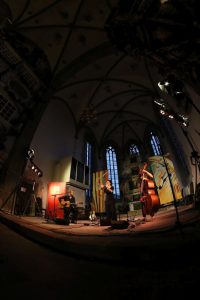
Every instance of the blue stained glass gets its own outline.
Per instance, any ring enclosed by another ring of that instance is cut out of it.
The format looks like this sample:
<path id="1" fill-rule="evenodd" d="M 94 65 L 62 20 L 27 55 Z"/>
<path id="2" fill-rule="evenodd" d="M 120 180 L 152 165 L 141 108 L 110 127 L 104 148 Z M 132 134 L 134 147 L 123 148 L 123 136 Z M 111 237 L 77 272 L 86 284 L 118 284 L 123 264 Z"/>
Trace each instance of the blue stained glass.
<path id="1" fill-rule="evenodd" d="M 120 198 L 119 182 L 118 177 L 118 172 L 117 161 L 115 149 L 112 146 L 108 146 L 106 150 L 106 160 L 109 177 L 112 181 L 112 185 L 114 186 L 114 194 L 116 198 Z"/>

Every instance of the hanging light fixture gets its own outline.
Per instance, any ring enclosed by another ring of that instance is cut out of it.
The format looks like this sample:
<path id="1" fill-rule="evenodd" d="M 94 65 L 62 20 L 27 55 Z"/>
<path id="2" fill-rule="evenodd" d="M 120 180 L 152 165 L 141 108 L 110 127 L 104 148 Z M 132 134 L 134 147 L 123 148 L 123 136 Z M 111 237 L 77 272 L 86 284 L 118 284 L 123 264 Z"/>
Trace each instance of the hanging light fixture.
<path id="1" fill-rule="evenodd" d="M 28 149 L 26 153 L 26 157 L 30 162 L 30 167 L 32 171 L 38 175 L 38 177 L 42 177 L 43 176 L 43 172 L 40 169 L 33 161 L 33 160 L 35 157 L 35 151 L 32 149 Z"/>
<path id="2" fill-rule="evenodd" d="M 28 149 L 26 155 L 28 159 L 33 160 L 35 156 L 35 153 L 33 149 Z"/>
<path id="3" fill-rule="evenodd" d="M 179 125 L 186 127 L 190 126 L 189 125 L 189 118 L 183 114 L 177 113 L 171 109 L 169 105 L 162 99 L 155 99 L 154 102 L 159 108 L 159 111 L 161 115 L 166 116 L 170 119 L 175 119 Z"/>
<path id="4" fill-rule="evenodd" d="M 81 113 L 80 114 L 80 122 L 82 123 L 86 123 L 86 124 L 90 123 L 95 120 L 96 120 L 97 116 L 96 112 L 92 106 L 91 105 L 83 109 Z"/>

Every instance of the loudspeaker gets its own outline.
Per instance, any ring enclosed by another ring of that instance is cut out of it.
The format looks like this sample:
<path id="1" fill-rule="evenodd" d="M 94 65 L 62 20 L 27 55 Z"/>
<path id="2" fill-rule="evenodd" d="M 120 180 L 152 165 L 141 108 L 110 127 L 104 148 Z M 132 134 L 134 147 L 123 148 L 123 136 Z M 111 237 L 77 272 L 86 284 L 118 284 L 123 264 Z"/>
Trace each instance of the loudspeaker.
<path id="1" fill-rule="evenodd" d="M 111 227 L 114 229 L 124 229 L 128 228 L 129 224 L 129 222 L 124 220 L 120 220 L 118 221 L 111 221 Z"/>
<path id="2" fill-rule="evenodd" d="M 110 226 L 111 225 L 111 221 L 105 218 L 104 219 L 100 219 L 100 226 Z"/>
<path id="3" fill-rule="evenodd" d="M 66 224 L 66 220 L 62 218 L 55 218 L 54 220 L 56 224 L 63 225 L 69 225 L 67 224 Z"/>

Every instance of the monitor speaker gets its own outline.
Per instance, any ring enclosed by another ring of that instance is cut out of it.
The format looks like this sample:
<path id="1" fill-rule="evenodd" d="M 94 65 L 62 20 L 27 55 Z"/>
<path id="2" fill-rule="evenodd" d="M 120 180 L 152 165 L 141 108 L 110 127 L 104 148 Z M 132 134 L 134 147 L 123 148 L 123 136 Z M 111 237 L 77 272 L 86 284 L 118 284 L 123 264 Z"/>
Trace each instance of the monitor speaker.
<path id="1" fill-rule="evenodd" d="M 120 220 L 118 221 L 111 221 L 111 227 L 114 229 L 124 229 L 128 228 L 129 224 L 129 222 L 124 220 Z"/>

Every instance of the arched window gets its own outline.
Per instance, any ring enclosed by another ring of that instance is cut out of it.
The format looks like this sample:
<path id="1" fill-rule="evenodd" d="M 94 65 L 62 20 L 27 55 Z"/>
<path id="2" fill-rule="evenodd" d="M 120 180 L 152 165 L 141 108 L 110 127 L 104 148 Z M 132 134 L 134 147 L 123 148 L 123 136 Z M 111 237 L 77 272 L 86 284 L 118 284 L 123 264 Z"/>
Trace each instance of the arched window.
<path id="1" fill-rule="evenodd" d="M 108 174 L 108 178 L 112 180 L 112 184 L 114 188 L 114 192 L 113 192 L 116 198 L 120 198 L 119 180 L 118 175 L 118 169 L 116 155 L 115 149 L 111 146 L 108 146 L 106 150 L 106 159 Z"/>
<path id="2" fill-rule="evenodd" d="M 140 152 L 137 146 L 138 145 L 132 144 L 129 146 L 129 151 L 130 155 L 136 155 L 140 156 Z"/>
<path id="3" fill-rule="evenodd" d="M 129 146 L 129 150 L 130 162 L 137 162 L 139 159 L 139 161 L 141 160 L 140 153 L 138 146 L 134 144 L 132 144 Z"/>
<path id="4" fill-rule="evenodd" d="M 92 154 L 92 147 L 90 143 L 88 142 L 86 142 L 85 145 L 85 164 L 90 168 L 91 168 Z"/>
<path id="5" fill-rule="evenodd" d="M 92 176 L 91 172 L 92 164 L 92 145 L 88 142 L 86 140 L 85 145 L 85 164 L 88 168 L 86 173 L 88 185 L 89 185 L 89 189 L 86 189 L 86 200 L 88 203 L 91 199 L 92 191 Z"/>
<path id="6" fill-rule="evenodd" d="M 162 155 L 161 147 L 160 142 L 157 136 L 152 133 L 154 132 L 150 132 L 150 140 L 152 148 L 154 155 Z"/>

